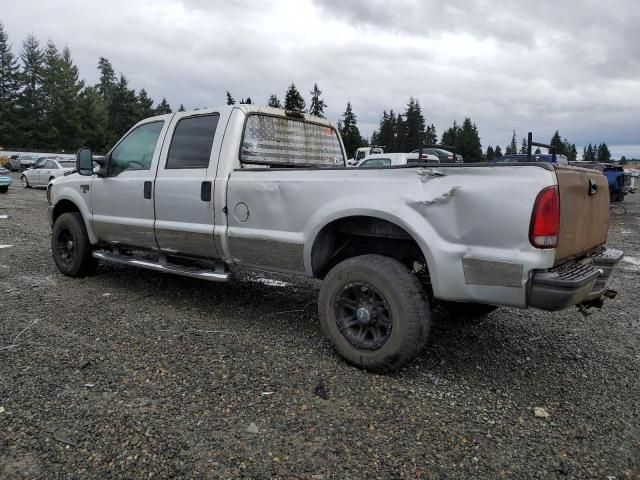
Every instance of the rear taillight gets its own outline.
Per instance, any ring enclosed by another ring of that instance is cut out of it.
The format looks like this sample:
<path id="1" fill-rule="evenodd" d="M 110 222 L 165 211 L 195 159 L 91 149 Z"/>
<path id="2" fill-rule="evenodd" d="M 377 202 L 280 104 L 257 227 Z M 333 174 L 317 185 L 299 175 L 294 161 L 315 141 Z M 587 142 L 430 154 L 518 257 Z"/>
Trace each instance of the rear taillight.
<path id="1" fill-rule="evenodd" d="M 557 247 L 558 243 L 560 219 L 560 206 L 558 186 L 552 186 L 544 189 L 537 196 L 534 206 L 531 220 L 529 236 L 530 242 L 534 247 L 545 249 L 553 248 Z"/>

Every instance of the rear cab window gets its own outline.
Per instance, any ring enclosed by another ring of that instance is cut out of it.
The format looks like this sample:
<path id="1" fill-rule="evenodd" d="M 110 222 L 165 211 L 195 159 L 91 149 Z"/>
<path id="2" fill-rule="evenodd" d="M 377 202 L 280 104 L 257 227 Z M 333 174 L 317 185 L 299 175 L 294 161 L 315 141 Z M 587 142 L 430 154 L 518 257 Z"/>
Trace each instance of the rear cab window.
<path id="1" fill-rule="evenodd" d="M 296 118 L 282 117 L 265 114 L 249 114 L 246 119 L 240 151 L 240 161 L 244 164 L 253 164 L 278 167 L 335 167 L 345 166 L 345 158 L 337 132 L 333 127 Z"/>

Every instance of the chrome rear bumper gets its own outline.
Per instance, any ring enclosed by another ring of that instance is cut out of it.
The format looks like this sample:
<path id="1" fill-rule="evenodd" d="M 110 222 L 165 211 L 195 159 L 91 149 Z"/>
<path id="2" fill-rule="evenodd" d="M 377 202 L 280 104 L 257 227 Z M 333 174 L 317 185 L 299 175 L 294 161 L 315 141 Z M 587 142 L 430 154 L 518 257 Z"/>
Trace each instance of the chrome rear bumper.
<path id="1" fill-rule="evenodd" d="M 549 270 L 539 271 L 534 274 L 531 281 L 528 306 L 534 308 L 552 311 L 562 310 L 571 306 L 600 299 L 606 293 L 606 284 L 616 266 L 624 256 L 624 252 L 615 249 L 603 248 L 585 258 L 578 261 L 572 261 Z"/>

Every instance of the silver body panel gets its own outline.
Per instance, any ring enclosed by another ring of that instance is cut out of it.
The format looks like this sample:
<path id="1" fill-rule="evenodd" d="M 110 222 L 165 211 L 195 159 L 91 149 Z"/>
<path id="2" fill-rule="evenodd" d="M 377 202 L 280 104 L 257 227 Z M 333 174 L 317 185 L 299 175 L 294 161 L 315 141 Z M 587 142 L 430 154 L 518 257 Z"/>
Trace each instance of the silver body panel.
<path id="1" fill-rule="evenodd" d="M 208 168 L 183 173 L 162 171 L 176 115 L 165 115 L 168 131 L 162 134 L 154 159 L 155 170 L 128 176 L 116 184 L 112 179 L 81 177 L 76 174 L 54 181 L 52 193 L 54 204 L 64 198 L 77 203 L 89 228 L 91 243 L 130 243 L 134 246 L 218 259 L 222 261 L 272 271 L 282 271 L 312 276 L 311 256 L 314 243 L 319 232 L 332 221 L 351 216 L 369 216 L 392 222 L 410 234 L 422 250 L 430 272 L 435 296 L 444 300 L 476 302 L 523 307 L 527 305 L 527 285 L 533 270 L 553 267 L 555 251 L 531 247 L 528 236 L 531 213 L 536 196 L 543 188 L 557 183 L 554 171 L 534 166 L 445 166 L 380 169 L 277 169 L 241 168 L 238 156 L 246 113 L 258 111 L 274 112 L 267 108 L 241 105 L 191 113 L 219 112 L 220 117 Z M 200 183 L 206 180 L 213 182 L 212 203 L 201 202 Z M 153 200 L 142 199 L 142 183 L 148 177 L 155 183 Z M 78 186 L 92 182 L 91 202 Z"/>

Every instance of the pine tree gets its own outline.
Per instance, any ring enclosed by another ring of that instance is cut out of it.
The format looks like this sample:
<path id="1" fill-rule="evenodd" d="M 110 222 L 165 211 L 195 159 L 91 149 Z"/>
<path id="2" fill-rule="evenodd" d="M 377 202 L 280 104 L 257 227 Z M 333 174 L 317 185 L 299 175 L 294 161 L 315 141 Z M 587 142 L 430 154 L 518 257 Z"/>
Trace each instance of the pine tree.
<path id="1" fill-rule="evenodd" d="M 352 109 L 350 102 L 348 102 L 340 122 L 339 123 L 338 128 L 342 138 L 346 152 L 348 158 L 353 158 L 357 149 L 365 144 L 364 140 L 361 136 L 357 124 L 357 118 Z"/>
<path id="2" fill-rule="evenodd" d="M 138 93 L 137 100 L 138 115 L 139 119 L 144 119 L 155 115 L 155 110 L 153 107 L 153 101 L 148 95 L 145 89 L 142 87 Z"/>
<path id="3" fill-rule="evenodd" d="M 17 145 L 16 139 L 17 133 L 17 123 L 16 102 L 19 90 L 19 69 L 17 60 L 12 52 L 12 48 L 8 41 L 8 35 L 5 33 L 3 24 L 0 22 L 0 146 L 8 147 Z"/>
<path id="4" fill-rule="evenodd" d="M 54 145 L 65 150 L 69 150 L 76 151 L 81 145 L 81 135 L 82 127 L 79 120 L 80 112 L 80 106 L 79 101 L 81 92 L 84 87 L 84 81 L 80 80 L 78 68 L 73 62 L 69 48 L 65 47 L 62 52 L 60 59 L 59 104 L 60 116 L 60 122 L 58 128 L 60 135 Z"/>
<path id="5" fill-rule="evenodd" d="M 268 101 L 268 106 L 281 109 L 282 105 L 280 101 L 276 95 L 275 94 L 271 94 Z"/>
<path id="6" fill-rule="evenodd" d="M 33 35 L 29 35 L 24 42 L 21 54 L 22 71 L 20 72 L 21 90 L 17 99 L 17 107 L 19 115 L 19 134 L 17 141 L 22 147 L 39 148 L 43 146 L 43 114 L 45 103 L 45 97 L 42 86 L 44 71 L 43 54 L 38 41 Z"/>
<path id="7" fill-rule="evenodd" d="M 178 112 L 182 112 L 186 111 L 186 110 L 183 104 L 180 104 L 178 111 Z"/>
<path id="8" fill-rule="evenodd" d="M 229 91 L 226 91 L 226 104 L 229 105 L 233 105 L 236 103 L 234 98 L 231 95 Z"/>
<path id="9" fill-rule="evenodd" d="M 541 148 L 536 148 L 535 152 L 533 153 L 537 155 L 542 153 L 540 149 Z"/>
<path id="10" fill-rule="evenodd" d="M 527 139 L 523 138 L 522 139 L 520 153 L 523 154 L 527 154 L 528 148 L 528 144 Z"/>
<path id="11" fill-rule="evenodd" d="M 396 121 L 394 113 L 392 109 L 388 115 L 385 110 L 379 124 L 379 129 L 374 139 L 372 135 L 372 144 L 384 146 L 386 152 L 394 152 L 395 138 L 395 121 Z"/>
<path id="12" fill-rule="evenodd" d="M 595 162 L 596 160 L 596 154 L 594 148 L 590 142 L 587 147 L 583 149 L 583 160 L 589 162 Z"/>
<path id="13" fill-rule="evenodd" d="M 87 87 L 82 92 L 79 99 L 79 122 L 81 126 L 81 145 L 89 147 L 95 152 L 105 152 L 110 145 L 107 144 L 108 140 L 106 135 L 107 129 L 107 113 L 102 95 L 97 87 Z"/>
<path id="14" fill-rule="evenodd" d="M 429 145 L 433 145 L 437 144 L 437 134 L 436 127 L 432 124 L 428 126 L 427 126 L 425 134 L 425 144 Z"/>
<path id="15" fill-rule="evenodd" d="M 421 147 L 424 143 L 425 135 L 425 120 L 422 114 L 420 105 L 418 101 L 411 97 L 407 106 L 404 117 L 405 119 L 405 146 L 407 152 Z"/>
<path id="16" fill-rule="evenodd" d="M 461 154 L 463 157 L 465 162 L 474 162 L 481 161 L 482 157 L 482 147 L 477 127 L 475 123 L 472 123 L 471 119 L 467 117 L 464 121 L 459 139 L 459 143 L 456 146 L 456 153 Z"/>
<path id="17" fill-rule="evenodd" d="M 109 145 L 112 145 L 138 121 L 137 97 L 135 91 L 128 88 L 128 81 L 125 76 L 121 74 L 111 94 L 111 101 L 107 104 L 108 122 L 108 129 L 107 136 Z"/>
<path id="18" fill-rule="evenodd" d="M 496 159 L 502 157 L 503 155 L 501 148 L 498 144 L 495 148 L 495 154 L 494 154 Z"/>
<path id="19" fill-rule="evenodd" d="M 619 162 L 621 166 L 622 165 L 627 165 L 628 163 L 626 156 L 622 155 Z"/>
<path id="20" fill-rule="evenodd" d="M 566 154 L 564 146 L 565 147 L 559 134 L 558 130 L 556 130 L 549 143 L 550 146 L 555 148 L 555 152 L 558 154 Z"/>
<path id="21" fill-rule="evenodd" d="M 453 126 L 443 132 L 441 143 L 447 146 L 457 147 L 457 145 L 461 131 L 460 127 L 457 125 L 457 121 L 454 120 Z"/>
<path id="22" fill-rule="evenodd" d="M 506 150 L 506 154 L 508 155 L 513 154 L 517 154 L 518 153 L 517 140 L 516 132 L 514 129 L 513 132 L 512 138 L 509 144 L 507 145 Z"/>
<path id="23" fill-rule="evenodd" d="M 394 152 L 407 152 L 406 122 L 402 115 L 403 114 L 398 114 L 396 118 L 394 132 L 395 139 L 394 144 Z"/>
<path id="24" fill-rule="evenodd" d="M 486 161 L 490 162 L 494 160 L 495 158 L 495 152 L 492 146 L 488 146 L 486 152 L 485 157 L 486 155 Z"/>
<path id="25" fill-rule="evenodd" d="M 611 160 L 611 154 L 606 143 L 603 143 L 598 146 L 597 153 L 597 161 L 603 163 L 609 163 Z"/>
<path id="26" fill-rule="evenodd" d="M 311 101 L 309 111 L 310 114 L 323 118 L 324 118 L 324 110 L 327 106 L 323 99 L 319 98 L 322 92 L 318 87 L 317 83 L 314 83 L 313 90 L 310 92 L 311 96 Z"/>
<path id="27" fill-rule="evenodd" d="M 285 95 L 285 101 L 284 106 L 285 110 L 290 110 L 295 111 L 304 112 L 306 107 L 306 103 L 300 93 L 293 82 L 288 88 Z"/>
<path id="28" fill-rule="evenodd" d="M 172 113 L 172 110 L 170 106 L 165 97 L 163 97 L 161 101 L 158 105 L 155 110 L 155 115 L 160 115 Z"/>
<path id="29" fill-rule="evenodd" d="M 111 62 L 106 57 L 100 57 L 98 63 L 98 69 L 100 73 L 99 83 L 97 85 L 98 91 L 104 101 L 108 104 L 113 90 L 116 86 L 116 76 Z"/>
<path id="30" fill-rule="evenodd" d="M 60 124 L 63 120 L 63 115 L 61 107 L 61 88 L 62 62 L 60 54 L 56 46 L 49 40 L 43 56 L 43 66 L 42 85 L 43 99 L 42 112 L 43 118 L 42 129 L 43 147 L 54 150 L 58 147 L 60 134 Z"/>
<path id="31" fill-rule="evenodd" d="M 240 102 L 238 103 L 243 104 L 252 104 L 252 101 L 250 97 L 248 97 L 245 99 L 241 98 Z"/>

